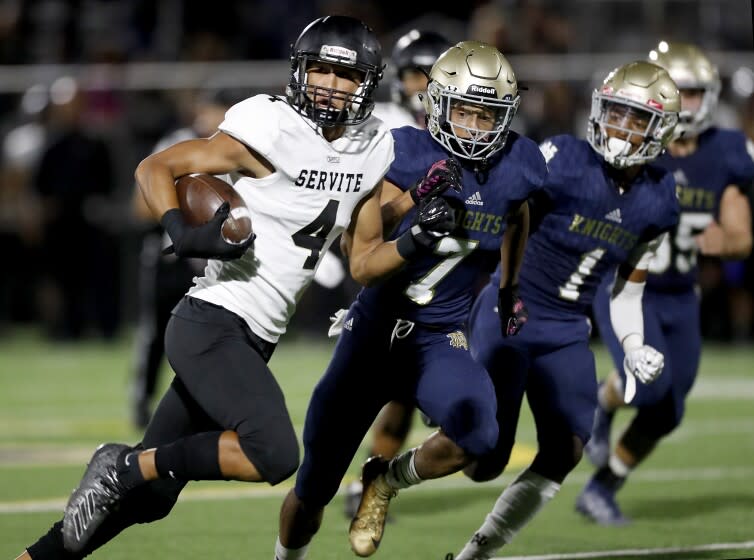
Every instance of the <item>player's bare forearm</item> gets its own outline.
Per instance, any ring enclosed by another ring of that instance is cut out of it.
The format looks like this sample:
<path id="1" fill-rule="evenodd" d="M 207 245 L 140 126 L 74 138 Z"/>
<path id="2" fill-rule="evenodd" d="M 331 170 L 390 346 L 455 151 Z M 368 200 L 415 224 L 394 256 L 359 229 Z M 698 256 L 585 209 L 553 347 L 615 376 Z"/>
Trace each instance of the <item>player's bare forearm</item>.
<path id="1" fill-rule="evenodd" d="M 500 287 L 504 288 L 508 286 L 517 284 L 519 273 L 523 260 L 529 229 L 529 215 L 528 204 L 524 201 L 515 212 L 508 217 L 506 229 L 502 239 L 501 250 L 501 273 Z"/>
<path id="2" fill-rule="evenodd" d="M 751 211 L 747 197 L 734 185 L 729 185 L 723 193 L 720 206 L 720 233 L 722 237 L 719 248 L 719 256 L 724 259 L 744 259 L 751 253 L 752 245 Z M 706 229 L 702 236 L 704 237 L 709 233 Z M 715 232 L 710 229 L 709 234 L 713 236 Z"/>
<path id="3" fill-rule="evenodd" d="M 404 192 L 399 196 L 387 202 L 382 204 L 381 209 L 383 225 L 383 233 L 386 238 L 390 234 L 400 222 L 407 212 L 413 208 L 414 204 L 408 192 Z"/>
<path id="4" fill-rule="evenodd" d="M 408 191 L 403 191 L 395 185 L 384 179 L 382 183 L 380 196 L 381 214 L 383 226 L 383 237 L 387 238 L 399 223 L 405 214 L 414 207 L 414 203 Z"/>
<path id="5" fill-rule="evenodd" d="M 256 176 L 260 173 L 265 173 L 265 168 L 243 144 L 231 137 L 222 133 L 218 133 L 207 139 L 203 138 L 184 141 L 151 155 L 143 160 L 136 169 L 135 177 L 144 198 L 154 217 L 159 220 L 164 213 L 173 208 L 178 208 L 178 203 L 175 188 L 175 179 L 190 173 L 205 173 L 217 175 L 243 169 Z"/>
<path id="6" fill-rule="evenodd" d="M 370 286 L 390 276 L 403 266 L 407 262 L 400 255 L 397 250 L 395 241 L 377 243 L 367 247 L 360 247 L 356 249 L 351 245 L 349 263 L 351 275 L 355 281 L 364 286 Z"/>
<path id="7" fill-rule="evenodd" d="M 135 178 L 145 202 L 155 219 L 159 220 L 168 210 L 179 206 L 175 189 L 175 178 L 167 166 L 153 160 L 150 156 L 141 162 L 135 171 Z"/>

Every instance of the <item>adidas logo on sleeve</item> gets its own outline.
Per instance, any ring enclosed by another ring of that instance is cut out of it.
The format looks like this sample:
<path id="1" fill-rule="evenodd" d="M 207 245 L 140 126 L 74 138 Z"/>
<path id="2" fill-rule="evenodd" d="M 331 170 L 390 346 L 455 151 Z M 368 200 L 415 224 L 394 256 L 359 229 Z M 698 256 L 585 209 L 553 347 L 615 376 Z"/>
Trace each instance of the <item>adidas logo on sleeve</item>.
<path id="1" fill-rule="evenodd" d="M 477 205 L 478 206 L 483 206 L 483 202 L 479 191 L 477 191 L 466 199 L 465 204 Z"/>

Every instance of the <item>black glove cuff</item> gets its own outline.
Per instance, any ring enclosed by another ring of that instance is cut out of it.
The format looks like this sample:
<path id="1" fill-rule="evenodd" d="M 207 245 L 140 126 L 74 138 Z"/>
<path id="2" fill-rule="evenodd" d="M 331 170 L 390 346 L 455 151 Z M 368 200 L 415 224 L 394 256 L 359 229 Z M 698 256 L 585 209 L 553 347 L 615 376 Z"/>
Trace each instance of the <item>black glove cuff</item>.
<path id="1" fill-rule="evenodd" d="M 406 260 L 409 261 L 419 256 L 422 252 L 423 247 L 417 243 L 412 230 L 415 228 L 419 228 L 419 226 L 413 226 L 412 228 L 407 230 L 400 236 L 396 242 L 395 247 L 398 251 L 399 255 Z"/>
<path id="2" fill-rule="evenodd" d="M 181 238 L 187 226 L 185 221 L 179 208 L 173 208 L 164 213 L 160 220 L 160 223 L 162 227 L 168 234 L 171 240 L 174 244 Z"/>

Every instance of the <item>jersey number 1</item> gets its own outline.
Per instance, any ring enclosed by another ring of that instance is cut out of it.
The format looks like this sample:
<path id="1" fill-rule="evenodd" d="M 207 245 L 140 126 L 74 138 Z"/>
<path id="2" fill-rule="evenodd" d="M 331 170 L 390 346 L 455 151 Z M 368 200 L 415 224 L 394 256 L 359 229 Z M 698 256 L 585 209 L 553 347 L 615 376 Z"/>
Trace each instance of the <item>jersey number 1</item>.
<path id="1" fill-rule="evenodd" d="M 329 234 L 335 223 L 339 202 L 338 200 L 331 199 L 321 213 L 310 223 L 296 232 L 291 236 L 295 245 L 312 251 L 303 264 L 303 268 L 309 270 L 314 269 L 319 259 L 321 251 Z"/>
<path id="2" fill-rule="evenodd" d="M 584 283 L 585 278 L 591 274 L 593 269 L 597 263 L 605 253 L 605 249 L 601 248 L 596 248 L 588 253 L 584 254 L 576 270 L 571 275 L 569 279 L 564 286 L 559 286 L 559 297 L 569 301 L 577 301 L 580 294 L 580 290 Z"/>

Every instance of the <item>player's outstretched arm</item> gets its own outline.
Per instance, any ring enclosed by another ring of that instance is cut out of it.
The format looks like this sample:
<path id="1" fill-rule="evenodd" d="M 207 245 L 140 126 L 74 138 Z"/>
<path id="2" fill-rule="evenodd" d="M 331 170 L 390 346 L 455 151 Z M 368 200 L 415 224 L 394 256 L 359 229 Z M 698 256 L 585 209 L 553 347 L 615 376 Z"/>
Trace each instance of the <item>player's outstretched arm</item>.
<path id="1" fill-rule="evenodd" d="M 361 202 L 355 209 L 347 235 L 342 236 L 346 245 L 344 253 L 348 255 L 351 275 L 359 283 L 368 286 L 392 274 L 408 261 L 421 257 L 433 251 L 442 238 L 448 236 L 456 226 L 454 210 L 445 199 L 438 197 L 422 201 L 416 214 L 414 225 L 403 233 L 397 240 L 386 242 L 382 236 L 383 228 L 380 201 L 381 183 L 370 196 Z"/>
<path id="2" fill-rule="evenodd" d="M 728 185 L 724 191 L 720 202 L 719 223 L 713 221 L 701 234 L 696 237 L 696 241 L 701 253 L 708 256 L 715 256 L 725 259 L 744 259 L 750 254 L 752 247 L 751 211 L 748 199 L 739 189 L 736 185 Z"/>
<path id="3" fill-rule="evenodd" d="M 343 245 L 341 249 L 349 257 L 349 266 L 351 275 L 355 281 L 363 285 L 368 286 L 389 275 L 403 265 L 407 261 L 400 256 L 397 250 L 395 241 L 385 242 L 383 238 L 383 226 L 381 208 L 381 194 L 384 181 L 374 189 L 370 196 L 360 202 L 354 210 L 349 228 L 342 236 Z"/>

